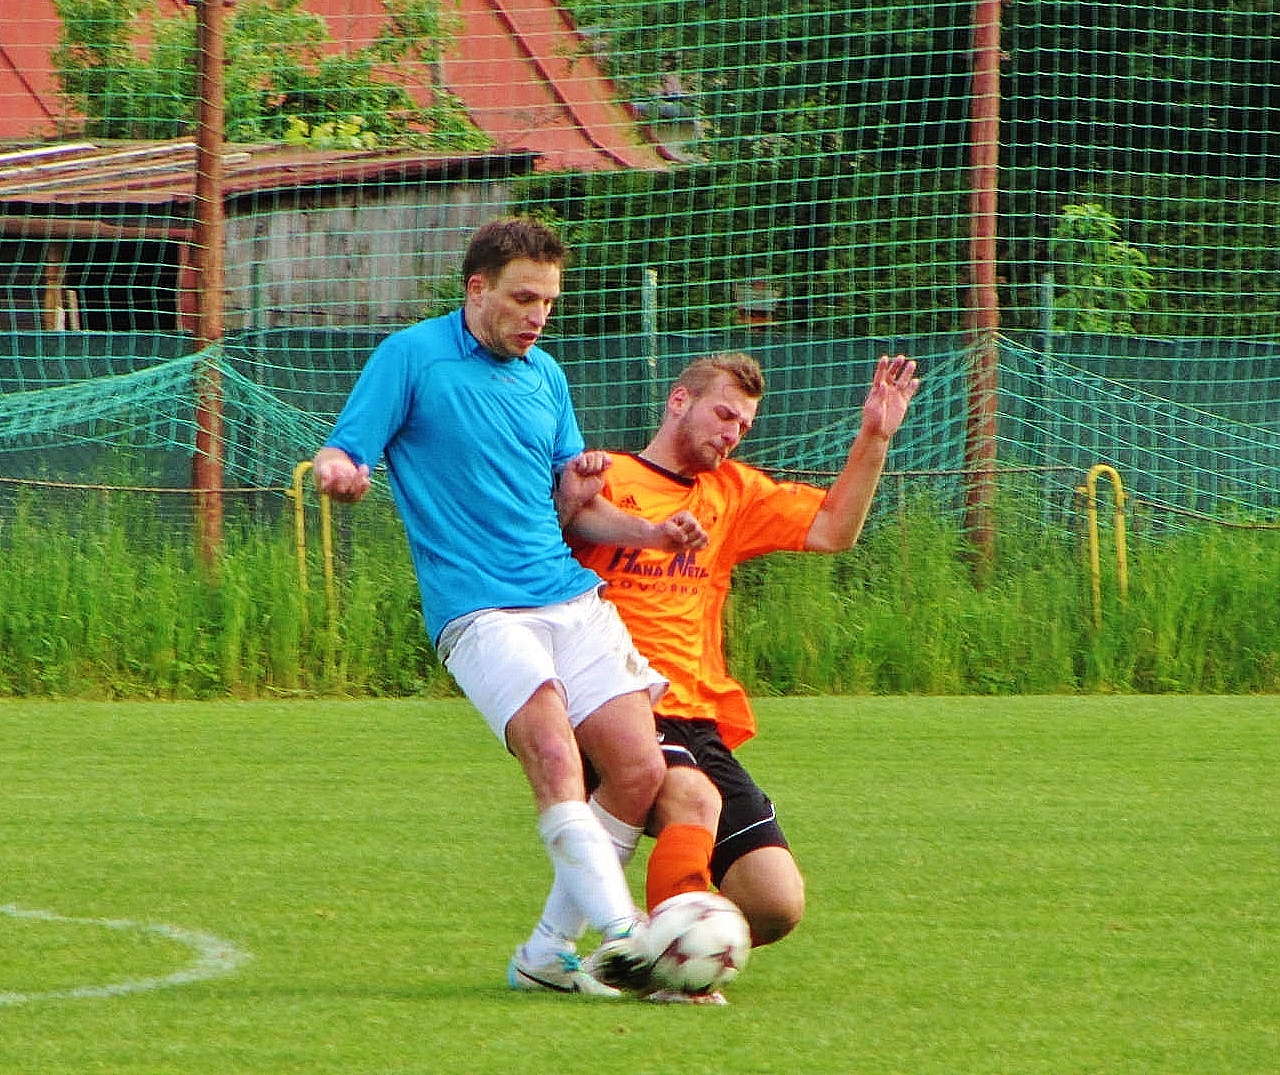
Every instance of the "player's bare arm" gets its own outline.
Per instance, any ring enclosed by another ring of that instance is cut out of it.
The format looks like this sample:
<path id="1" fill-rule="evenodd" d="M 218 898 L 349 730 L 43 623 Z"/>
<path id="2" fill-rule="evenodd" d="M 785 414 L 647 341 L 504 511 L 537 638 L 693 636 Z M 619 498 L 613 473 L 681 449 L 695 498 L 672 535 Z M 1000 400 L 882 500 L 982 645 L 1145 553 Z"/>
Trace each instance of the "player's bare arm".
<path id="1" fill-rule="evenodd" d="M 708 535 L 696 518 L 689 511 L 680 511 L 659 523 L 653 523 L 616 507 L 604 497 L 597 495 L 577 512 L 566 527 L 566 533 L 573 541 L 585 544 L 607 544 L 657 549 L 675 552 L 701 549 L 708 544 Z"/>
<path id="2" fill-rule="evenodd" d="M 319 450 L 313 460 L 313 480 L 318 490 L 335 500 L 348 503 L 358 502 L 367 492 L 371 484 L 369 466 L 362 464 L 357 466 L 346 453 L 336 448 L 326 447 Z"/>
<path id="3" fill-rule="evenodd" d="M 808 534 L 805 550 L 820 552 L 838 552 L 853 547 L 862 532 L 886 461 L 891 440 L 901 426 L 910 403 L 919 386 L 916 361 L 899 354 L 881 356 L 876 366 L 871 387 L 865 401 L 859 432 L 850 448 L 844 468 L 830 488 Z"/>
<path id="4" fill-rule="evenodd" d="M 659 523 L 652 523 L 617 507 L 600 494 L 604 485 L 603 473 L 613 464 L 607 452 L 587 451 L 572 459 L 562 472 L 556 490 L 556 504 L 558 516 L 567 535 L 582 543 L 626 545 L 670 551 L 697 550 L 707 545 L 707 534 L 692 514 L 684 510 Z"/>

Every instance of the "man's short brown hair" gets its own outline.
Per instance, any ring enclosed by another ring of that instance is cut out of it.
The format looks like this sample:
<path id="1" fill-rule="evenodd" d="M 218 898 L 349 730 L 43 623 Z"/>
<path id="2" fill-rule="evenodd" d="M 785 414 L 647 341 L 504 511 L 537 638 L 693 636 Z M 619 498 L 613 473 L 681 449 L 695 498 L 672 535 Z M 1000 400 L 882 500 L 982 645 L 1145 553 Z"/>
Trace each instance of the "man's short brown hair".
<path id="1" fill-rule="evenodd" d="M 569 252 L 565 243 L 551 227 L 535 218 L 520 216 L 494 220 L 479 228 L 470 241 L 462 265 L 462 278 L 464 286 L 474 275 L 479 274 L 492 282 L 511 261 L 524 258 L 540 263 L 550 263 L 562 268 L 567 264 Z"/>

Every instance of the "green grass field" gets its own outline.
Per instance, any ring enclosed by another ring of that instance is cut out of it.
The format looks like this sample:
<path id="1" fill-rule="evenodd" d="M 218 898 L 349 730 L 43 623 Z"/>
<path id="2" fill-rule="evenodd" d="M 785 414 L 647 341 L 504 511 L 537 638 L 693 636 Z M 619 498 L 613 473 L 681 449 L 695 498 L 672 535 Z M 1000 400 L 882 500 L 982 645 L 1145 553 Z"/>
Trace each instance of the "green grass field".
<path id="1" fill-rule="evenodd" d="M 775 800 L 810 883 L 809 916 L 794 936 L 756 954 L 722 1010 L 510 994 L 503 966 L 536 917 L 549 880 L 521 775 L 463 701 L 129 704 L 0 702 L 0 1070 L 9 1075 L 140 1075 L 597 1072 L 642 1075 L 764 1073 L 1273 1075 L 1280 1067 L 1280 702 L 1274 697 L 809 698 L 760 701 L 763 735 L 743 755 Z"/>

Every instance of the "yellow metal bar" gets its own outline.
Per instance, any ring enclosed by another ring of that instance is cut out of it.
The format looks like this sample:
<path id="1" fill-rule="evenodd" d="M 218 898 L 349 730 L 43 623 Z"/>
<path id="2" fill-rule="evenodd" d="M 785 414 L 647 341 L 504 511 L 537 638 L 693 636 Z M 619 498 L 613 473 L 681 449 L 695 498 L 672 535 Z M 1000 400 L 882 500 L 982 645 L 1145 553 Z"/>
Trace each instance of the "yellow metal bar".
<path id="1" fill-rule="evenodd" d="M 331 499 L 328 495 L 320 494 L 321 536 L 327 612 L 331 638 L 337 622 L 337 599 L 335 581 Z"/>
<path id="2" fill-rule="evenodd" d="M 303 486 L 304 477 L 313 465 L 311 461 L 302 461 L 295 466 L 291 488 L 289 494 L 294 502 L 294 534 L 300 593 L 304 595 L 302 610 L 305 624 L 307 614 L 305 596 L 308 590 L 306 547 L 306 528 Z M 335 629 L 337 621 L 337 597 L 335 580 L 331 498 L 327 495 L 319 494 L 321 538 L 326 599 L 326 608 L 330 632 Z"/>
<path id="3" fill-rule="evenodd" d="M 305 594 L 308 589 L 306 562 L 306 548 L 305 515 L 303 493 L 303 480 L 305 475 L 312 467 L 312 461 L 304 461 L 297 464 L 293 471 L 290 495 L 294 502 L 294 530 L 295 546 L 300 592 Z"/>
<path id="4" fill-rule="evenodd" d="M 1097 497 L 1097 482 L 1100 477 L 1106 476 L 1112 484 L 1114 508 L 1113 521 L 1116 549 L 1116 567 L 1118 591 L 1122 598 L 1127 597 L 1128 581 L 1127 550 L 1124 511 L 1126 496 L 1119 473 L 1114 467 L 1106 464 L 1096 464 L 1087 472 L 1085 485 L 1076 491 L 1085 495 L 1095 628 L 1100 628 L 1102 617 L 1101 592 L 1101 562 Z"/>

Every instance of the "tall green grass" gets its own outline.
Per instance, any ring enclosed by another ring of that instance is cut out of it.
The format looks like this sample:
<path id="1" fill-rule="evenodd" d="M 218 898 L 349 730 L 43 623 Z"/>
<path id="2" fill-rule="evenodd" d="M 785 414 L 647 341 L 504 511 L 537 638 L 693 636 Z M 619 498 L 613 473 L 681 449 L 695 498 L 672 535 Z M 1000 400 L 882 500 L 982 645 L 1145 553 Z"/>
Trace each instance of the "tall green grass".
<path id="1" fill-rule="evenodd" d="M 1029 523 L 1023 515 L 1000 533 L 994 569 L 984 585 L 976 585 L 962 537 L 950 520 L 925 506 L 876 528 L 854 551 L 831 558 L 797 553 L 763 559 L 740 568 L 729 614 L 728 634 L 732 667 L 755 694 L 845 693 L 1009 694 L 1075 692 L 1274 692 L 1280 689 L 1280 533 L 1273 531 L 1184 531 L 1130 543 L 1128 595 L 1119 593 L 1113 552 L 1101 559 L 1101 627 L 1095 627 L 1092 578 L 1080 537 L 1068 529 Z"/>
<path id="2" fill-rule="evenodd" d="M 1089 571 L 1079 535 L 1065 527 L 1028 521 L 1030 512 L 1008 512 L 992 573 L 977 586 L 962 535 L 946 513 L 922 503 L 877 523 L 854 551 L 838 556 L 776 555 L 740 567 L 728 613 L 729 658 L 735 671 L 755 695 L 924 693 L 931 694 L 1280 692 L 1280 534 L 1274 531 L 1187 530 L 1131 542 L 1129 594 L 1119 595 L 1111 550 L 1104 556 L 1102 626 L 1095 627 Z M 315 527 L 309 536 L 306 586 L 300 578 L 289 518 L 233 520 L 217 565 L 200 564 L 184 527 L 156 525 L 154 503 L 106 496 L 73 508 L 22 495 L 0 520 L 0 696 L 111 698 L 263 697 L 296 694 L 399 696 L 443 695 L 455 690 L 427 643 L 403 534 L 388 503 L 369 503 L 337 513 L 337 618 L 329 616 Z"/>
<path id="3" fill-rule="evenodd" d="M 425 638 L 403 536 L 389 511 L 360 513 L 356 528 L 344 527 L 338 581 L 340 620 L 330 622 L 316 533 L 309 542 L 307 578 L 300 578 L 290 520 L 242 518 L 228 523 L 222 554 L 212 566 L 199 561 L 186 528 L 169 520 L 158 526 L 156 505 L 120 498 L 92 507 L 51 505 L 23 495 L 0 525 L 0 569 L 9 581 L 0 591 L 0 695 L 98 698 L 173 698 L 289 696 L 298 693 L 401 695 L 449 692 L 449 685 Z"/>

